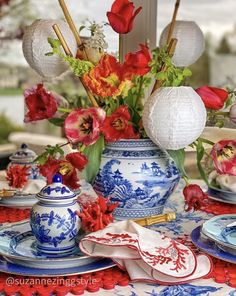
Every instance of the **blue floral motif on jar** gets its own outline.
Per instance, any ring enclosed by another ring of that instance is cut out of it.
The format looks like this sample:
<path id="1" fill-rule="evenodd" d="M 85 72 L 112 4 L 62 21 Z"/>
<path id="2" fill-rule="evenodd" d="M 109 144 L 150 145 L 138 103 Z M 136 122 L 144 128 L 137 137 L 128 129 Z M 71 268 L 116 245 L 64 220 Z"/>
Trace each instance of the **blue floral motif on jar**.
<path id="1" fill-rule="evenodd" d="M 68 208 L 67 210 L 68 214 L 67 216 L 63 215 L 62 217 L 56 213 L 52 210 L 48 213 L 41 214 L 36 212 L 31 211 L 31 227 L 34 234 L 37 239 L 41 243 L 46 243 L 55 247 L 59 247 L 57 246 L 66 239 L 70 241 L 74 239 L 77 233 L 76 221 L 78 216 L 72 211 Z M 58 233 L 55 237 L 55 234 L 51 234 L 51 228 L 52 224 L 58 231 Z"/>
<path id="2" fill-rule="evenodd" d="M 77 214 L 80 210 L 80 206 L 77 202 L 77 195 L 62 183 L 62 177 L 57 174 L 53 178 L 53 183 L 44 187 L 36 196 L 40 200 L 32 207 L 30 217 L 30 224 L 32 232 L 36 239 L 36 243 L 37 251 L 47 254 L 55 254 L 59 256 L 65 253 L 73 252 L 76 246 L 76 237 L 81 225 L 81 221 Z"/>
<path id="3" fill-rule="evenodd" d="M 107 197 L 110 197 L 112 202 L 119 202 L 119 206 L 114 213 L 116 219 L 124 219 L 144 217 L 162 213 L 165 204 L 167 199 L 173 191 L 178 183 L 180 178 L 179 172 L 173 161 L 167 153 L 157 147 L 152 141 L 148 140 L 124 140 L 109 144 L 107 146 L 103 153 L 100 169 L 94 181 L 94 189 L 99 193 Z"/>

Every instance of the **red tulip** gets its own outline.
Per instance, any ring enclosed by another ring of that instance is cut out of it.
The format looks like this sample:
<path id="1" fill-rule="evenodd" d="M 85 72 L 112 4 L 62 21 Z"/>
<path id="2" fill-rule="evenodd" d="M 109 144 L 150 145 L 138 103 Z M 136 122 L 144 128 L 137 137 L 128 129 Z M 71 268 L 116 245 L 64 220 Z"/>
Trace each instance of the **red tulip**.
<path id="1" fill-rule="evenodd" d="M 204 86 L 197 89 L 196 90 L 196 91 L 203 101 L 205 105 L 205 107 L 210 109 L 217 110 L 223 108 L 224 104 L 228 97 L 228 92 L 223 89 L 208 86 Z"/>
<path id="2" fill-rule="evenodd" d="M 130 114 L 126 105 L 122 105 L 114 112 L 113 112 L 111 116 L 107 116 L 101 129 L 101 130 L 104 134 L 106 142 L 110 142 L 117 141 L 121 139 L 132 139 L 137 138 L 140 136 L 134 132 L 132 124 L 128 122 L 132 119 L 131 118 Z"/>
<path id="3" fill-rule="evenodd" d="M 208 196 L 202 190 L 199 185 L 195 184 L 190 184 L 184 188 L 183 192 L 185 200 L 185 203 L 187 207 L 186 211 L 195 210 L 199 210 L 204 206 L 205 206 L 208 199 Z"/>
<path id="4" fill-rule="evenodd" d="M 71 112 L 67 117 L 65 121 L 65 125 L 64 125 L 66 137 L 71 143 L 76 144 L 80 142 L 87 146 L 95 143 L 99 139 L 100 135 L 100 128 L 105 118 L 106 114 L 104 110 L 100 108 L 91 107 L 87 109 L 79 109 Z"/>
<path id="5" fill-rule="evenodd" d="M 135 7 L 133 3 L 128 0 L 115 0 L 111 8 L 111 12 L 107 12 L 107 16 L 110 24 L 114 31 L 120 34 L 125 34 L 131 31 L 133 27 L 133 23 L 134 19 L 138 13 L 142 10 L 142 7 L 140 7 L 135 10 Z"/>
<path id="6" fill-rule="evenodd" d="M 127 78 L 131 75 L 131 80 L 133 75 L 140 75 L 142 76 L 146 74 L 150 71 L 149 62 L 151 61 L 151 57 L 147 46 L 143 44 L 140 44 L 141 50 L 134 53 L 128 53 L 125 57 L 125 61 L 123 67 L 124 76 Z"/>
<path id="7" fill-rule="evenodd" d="M 37 86 L 38 87 L 31 90 L 26 90 L 24 94 L 25 98 L 25 102 L 28 109 L 28 111 L 25 117 L 24 121 L 27 122 L 35 121 L 45 119 L 52 118 L 55 113 L 56 113 L 57 109 L 57 103 L 55 98 L 50 92 L 46 91 L 42 84 L 38 84 Z"/>
<path id="8" fill-rule="evenodd" d="M 51 185 L 53 177 L 56 173 L 60 173 L 62 176 L 62 182 L 70 188 L 73 189 L 77 189 L 81 186 L 78 183 L 79 179 L 78 178 L 76 168 L 80 171 L 84 168 L 88 161 L 85 155 L 84 155 L 79 152 L 77 152 L 73 153 L 67 154 L 65 160 L 63 159 L 54 159 L 50 157 L 48 158 L 46 163 L 43 165 L 39 165 L 40 173 L 47 179 L 47 183 Z"/>
<path id="9" fill-rule="evenodd" d="M 223 174 L 236 175 L 236 140 L 222 140 L 215 144 L 212 149 L 211 153 L 214 163 L 216 169 L 219 174 Z"/>

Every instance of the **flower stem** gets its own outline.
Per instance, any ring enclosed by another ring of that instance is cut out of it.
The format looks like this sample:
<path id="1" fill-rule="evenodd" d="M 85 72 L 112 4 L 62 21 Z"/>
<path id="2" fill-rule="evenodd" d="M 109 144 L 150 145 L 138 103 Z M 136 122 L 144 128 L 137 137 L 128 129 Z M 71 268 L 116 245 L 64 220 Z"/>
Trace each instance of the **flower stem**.
<path id="1" fill-rule="evenodd" d="M 187 187 L 189 184 L 189 180 L 187 176 L 182 176 L 182 178 L 185 182 Z"/>
<path id="2" fill-rule="evenodd" d="M 122 34 L 119 34 L 119 62 L 122 63 L 123 61 L 123 39 Z"/>
<path id="3" fill-rule="evenodd" d="M 215 143 L 207 139 L 201 137 L 197 138 L 202 142 L 213 146 Z M 197 145 L 196 144 L 196 146 L 197 146 Z"/>
<path id="4" fill-rule="evenodd" d="M 71 143 L 69 142 L 65 142 L 67 143 L 64 143 L 58 146 L 60 147 L 60 148 L 65 146 Z"/>
<path id="5" fill-rule="evenodd" d="M 141 96 L 142 88 L 144 80 L 142 75 L 140 78 L 138 91 L 136 95 L 136 98 L 134 103 L 134 107 L 135 109 L 137 105 L 140 100 Z"/>
<path id="6" fill-rule="evenodd" d="M 219 111 L 212 113 L 217 116 L 221 116 L 228 117 L 230 112 L 224 111 Z"/>
<path id="7" fill-rule="evenodd" d="M 58 111 L 64 113 L 70 113 L 74 110 L 66 108 L 58 107 Z"/>

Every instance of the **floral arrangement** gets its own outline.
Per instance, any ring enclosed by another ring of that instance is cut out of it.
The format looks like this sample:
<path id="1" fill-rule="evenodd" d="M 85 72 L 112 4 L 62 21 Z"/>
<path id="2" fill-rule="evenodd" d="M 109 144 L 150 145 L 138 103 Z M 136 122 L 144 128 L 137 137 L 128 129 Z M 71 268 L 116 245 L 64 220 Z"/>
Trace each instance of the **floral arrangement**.
<path id="1" fill-rule="evenodd" d="M 72 55 L 60 30 L 54 28 L 59 39 L 47 38 L 52 50 L 46 56 L 56 56 L 68 64 L 75 76 L 79 78 L 87 93 L 88 100 L 78 105 L 58 99 L 58 96 L 45 89 L 44 84 L 38 84 L 35 88 L 25 91 L 25 101 L 27 108 L 27 112 L 25 116 L 25 122 L 47 119 L 56 125 L 63 127 L 68 142 L 64 145 L 71 145 L 79 151 L 64 156 L 62 146 L 47 146 L 45 152 L 37 158 L 41 173 L 50 182 L 54 173 L 59 172 L 63 175 L 63 182 L 73 189 L 78 188 L 77 170 L 83 170 L 87 180 L 91 182 L 97 173 L 99 166 L 102 151 L 106 142 L 111 142 L 123 139 L 132 139 L 147 138 L 142 122 L 142 118 L 144 105 L 145 91 L 150 86 L 153 79 L 157 80 L 160 86 L 179 86 L 184 84 L 186 78 L 192 74 L 188 68 L 179 68 L 173 65 L 168 47 L 158 48 L 151 52 L 146 44 L 140 44 L 140 51 L 127 53 L 122 63 L 122 56 L 118 59 L 114 56 L 106 52 L 106 46 L 102 26 L 92 23 L 88 26 L 91 32 L 91 37 L 80 45 L 76 57 Z M 202 99 L 208 111 L 208 120 L 221 127 L 226 117 L 236 124 L 235 92 L 208 86 L 204 86 L 196 90 Z M 235 141 L 226 141 L 215 144 L 206 139 L 198 138 L 191 146 L 197 149 L 197 160 L 199 171 L 208 184 L 209 182 L 201 163 L 206 153 L 204 147 L 206 143 L 213 146 L 211 156 L 214 161 L 215 169 L 220 173 L 236 175 L 236 145 Z M 141 13 L 142 7 L 136 8 L 130 0 L 115 0 L 111 8 L 107 13 L 108 22 L 115 32 L 121 35 L 129 33 L 132 29 L 136 17 Z M 178 165 L 182 174 L 188 185 L 187 176 L 183 167 L 184 157 L 184 149 L 169 152 Z M 184 192 L 184 196 L 188 199 L 195 195 L 204 197 L 204 193 L 198 187 L 188 187 Z M 83 215 L 92 215 L 87 208 Z M 221 111 L 221 109 L 228 109 L 231 105 L 230 111 Z M 96 229 L 96 224 L 91 228 Z"/>

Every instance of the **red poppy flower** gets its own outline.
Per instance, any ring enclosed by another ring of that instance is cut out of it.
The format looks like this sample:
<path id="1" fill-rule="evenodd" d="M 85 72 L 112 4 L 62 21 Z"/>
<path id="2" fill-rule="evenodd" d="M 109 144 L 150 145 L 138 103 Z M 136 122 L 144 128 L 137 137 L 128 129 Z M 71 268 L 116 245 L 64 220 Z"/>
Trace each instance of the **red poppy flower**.
<path id="1" fill-rule="evenodd" d="M 123 66 L 123 70 L 125 73 L 124 75 L 127 77 L 131 76 L 131 80 L 133 75 L 140 75 L 142 76 L 146 74 L 150 71 L 149 62 L 151 61 L 151 57 L 147 46 L 143 44 L 140 44 L 141 50 L 136 52 L 137 53 L 128 53 L 125 57 L 125 61 Z"/>
<path id="2" fill-rule="evenodd" d="M 57 103 L 55 98 L 51 93 L 46 91 L 43 86 L 43 84 L 38 84 L 36 89 L 28 90 L 26 90 L 24 94 L 25 100 L 26 105 L 28 109 L 28 111 L 25 116 L 24 121 L 25 122 L 29 122 L 34 121 L 51 118 L 53 117 L 57 110 Z"/>
<path id="3" fill-rule="evenodd" d="M 109 203 L 109 199 L 105 198 L 101 196 L 97 196 L 99 197 L 94 201 L 84 204 L 81 205 L 82 209 L 82 211 L 77 213 L 78 215 L 81 219 L 82 225 L 82 229 L 87 232 L 92 232 L 100 230 L 106 227 L 109 223 L 113 222 L 113 217 L 112 213 L 117 206 L 118 206 L 118 202 L 116 203 Z"/>
<path id="4" fill-rule="evenodd" d="M 79 152 L 74 152 L 76 153 L 71 153 L 66 156 L 66 160 L 60 159 L 52 159 L 50 156 L 47 161 L 44 165 L 39 165 L 40 173 L 47 179 L 47 183 L 50 184 L 52 183 L 53 177 L 56 173 L 61 173 L 62 177 L 63 184 L 67 185 L 69 188 L 73 189 L 77 189 L 81 186 L 78 183 L 79 180 L 77 174 L 76 169 L 80 170 L 80 171 L 84 168 L 87 163 L 87 159 L 84 155 Z"/>
<path id="5" fill-rule="evenodd" d="M 14 165 L 12 165 L 7 169 L 6 174 L 6 178 L 9 183 L 9 186 L 15 188 L 23 188 L 26 184 L 28 179 L 30 166 Z"/>
<path id="6" fill-rule="evenodd" d="M 123 79 L 123 69 L 121 64 L 117 61 L 115 57 L 111 56 L 112 55 L 104 54 L 100 60 L 97 66 L 95 67 L 88 73 L 83 76 L 84 82 L 93 94 L 99 96 L 103 98 L 107 97 L 111 97 L 115 98 L 120 95 L 127 95 L 128 90 L 130 89 L 132 85 L 131 81 L 127 79 Z"/>
<path id="7" fill-rule="evenodd" d="M 100 128 L 104 120 L 106 115 L 104 110 L 100 108 L 96 108 L 92 107 L 87 109 L 79 109 L 71 112 L 67 117 L 65 121 L 65 125 L 64 125 L 66 137 L 71 143 L 76 144 L 80 142 L 87 146 L 91 145 L 97 141 L 100 135 Z"/>
<path id="8" fill-rule="evenodd" d="M 214 162 L 215 168 L 219 174 L 223 174 L 236 175 L 236 140 L 222 140 L 215 144 L 212 149 L 211 154 L 212 157 Z"/>
<path id="9" fill-rule="evenodd" d="M 199 185 L 193 184 L 189 184 L 191 185 L 186 186 L 183 191 L 186 207 L 187 205 L 186 211 L 195 210 L 199 210 L 206 205 L 208 199 L 208 195 L 203 192 Z"/>
<path id="10" fill-rule="evenodd" d="M 135 7 L 133 3 L 128 0 L 115 0 L 113 4 L 112 3 L 111 11 L 106 13 L 110 24 L 114 31 L 120 34 L 125 34 L 131 31 L 133 27 L 133 25 L 134 19 L 137 15 L 142 9 L 142 7 L 140 7 L 135 10 Z"/>
<path id="11" fill-rule="evenodd" d="M 203 101 L 205 105 L 205 107 L 210 109 L 217 110 L 223 108 L 224 104 L 228 97 L 228 92 L 223 89 L 208 86 L 204 86 L 197 89 L 196 90 L 196 91 Z"/>
<path id="12" fill-rule="evenodd" d="M 132 119 L 128 110 L 128 106 L 124 105 L 121 105 L 111 116 L 107 116 L 101 129 L 104 135 L 107 142 L 111 142 L 116 141 L 122 139 L 134 139 L 139 138 L 139 135 L 134 132 L 132 124 L 128 122 Z"/>

